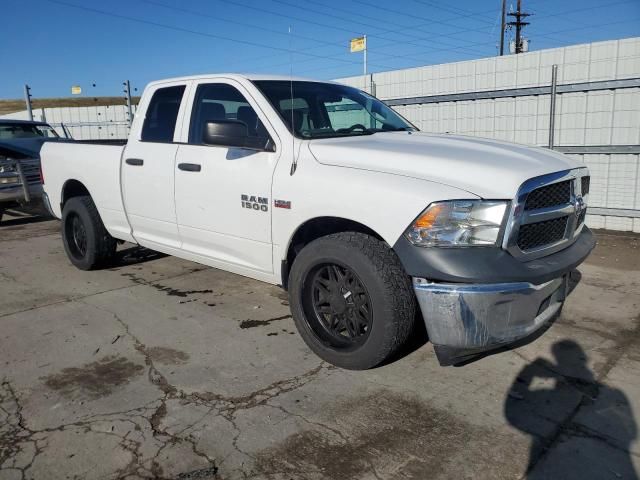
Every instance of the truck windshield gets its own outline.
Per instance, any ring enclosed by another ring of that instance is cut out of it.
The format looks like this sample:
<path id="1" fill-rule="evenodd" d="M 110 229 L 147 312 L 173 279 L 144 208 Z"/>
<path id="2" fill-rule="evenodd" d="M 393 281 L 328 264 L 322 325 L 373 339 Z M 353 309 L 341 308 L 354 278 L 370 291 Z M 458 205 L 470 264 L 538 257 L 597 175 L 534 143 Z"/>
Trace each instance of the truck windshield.
<path id="1" fill-rule="evenodd" d="M 35 137 L 58 138 L 58 135 L 52 127 L 46 124 L 17 123 L 4 123 L 0 123 L 0 139 L 34 138 Z"/>
<path id="2" fill-rule="evenodd" d="M 289 129 L 297 138 L 312 139 L 349 136 L 370 135 L 378 132 L 401 131 L 416 131 L 416 128 L 379 100 L 357 89 L 343 85 L 308 81 L 266 80 L 253 82 L 278 112 Z"/>

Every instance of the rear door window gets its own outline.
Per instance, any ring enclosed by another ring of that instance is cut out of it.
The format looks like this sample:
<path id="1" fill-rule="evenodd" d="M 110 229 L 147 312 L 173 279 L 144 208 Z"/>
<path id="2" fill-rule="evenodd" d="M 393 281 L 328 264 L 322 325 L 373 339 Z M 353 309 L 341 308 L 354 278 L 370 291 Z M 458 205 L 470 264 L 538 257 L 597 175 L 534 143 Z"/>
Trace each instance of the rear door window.
<path id="1" fill-rule="evenodd" d="M 181 85 L 157 89 L 153 96 L 146 111 L 146 117 L 143 126 L 141 140 L 146 142 L 169 143 L 173 142 L 174 135 L 179 109 L 185 89 L 185 85 Z"/>

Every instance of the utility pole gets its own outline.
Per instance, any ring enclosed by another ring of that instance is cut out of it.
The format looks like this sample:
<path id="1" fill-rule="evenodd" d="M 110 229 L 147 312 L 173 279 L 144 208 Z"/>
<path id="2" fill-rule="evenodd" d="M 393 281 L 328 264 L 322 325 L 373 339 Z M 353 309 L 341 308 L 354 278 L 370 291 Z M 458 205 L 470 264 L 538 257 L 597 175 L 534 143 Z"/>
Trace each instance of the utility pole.
<path id="1" fill-rule="evenodd" d="M 26 105 L 28 114 L 28 119 L 33 122 L 33 117 L 31 100 L 30 87 L 26 84 L 25 83 L 24 88 L 25 101 Z"/>
<path id="2" fill-rule="evenodd" d="M 516 20 L 508 23 L 509 26 L 516 26 L 515 53 L 518 54 L 523 52 L 522 32 L 522 28 L 527 25 L 529 25 L 529 22 L 523 21 L 521 20 L 531 15 L 522 11 L 521 0 L 517 0 L 517 11 L 509 13 L 508 15 L 516 18 Z"/>
<path id="3" fill-rule="evenodd" d="M 504 56 L 504 40 L 506 25 L 506 0 L 502 0 L 501 19 L 501 25 L 500 48 L 500 56 Z"/>
<path id="4" fill-rule="evenodd" d="M 123 83 L 125 96 L 128 114 L 128 120 L 129 126 L 131 126 L 133 119 L 132 106 L 130 86 L 130 82 L 131 81 L 127 80 Z"/>

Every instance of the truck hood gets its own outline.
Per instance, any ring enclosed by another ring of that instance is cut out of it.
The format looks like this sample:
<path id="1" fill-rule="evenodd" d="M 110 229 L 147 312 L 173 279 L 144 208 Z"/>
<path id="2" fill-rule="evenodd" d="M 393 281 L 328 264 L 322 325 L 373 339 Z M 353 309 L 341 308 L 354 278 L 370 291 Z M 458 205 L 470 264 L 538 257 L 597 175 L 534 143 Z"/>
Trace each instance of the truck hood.
<path id="1" fill-rule="evenodd" d="M 501 199 L 513 198 L 521 184 L 529 178 L 583 166 L 569 157 L 546 149 L 475 137 L 430 134 L 419 132 L 382 132 L 369 135 L 314 140 L 309 142 L 309 148 L 318 162 L 328 165 L 362 169 L 418 178 L 459 188 L 484 198 Z"/>

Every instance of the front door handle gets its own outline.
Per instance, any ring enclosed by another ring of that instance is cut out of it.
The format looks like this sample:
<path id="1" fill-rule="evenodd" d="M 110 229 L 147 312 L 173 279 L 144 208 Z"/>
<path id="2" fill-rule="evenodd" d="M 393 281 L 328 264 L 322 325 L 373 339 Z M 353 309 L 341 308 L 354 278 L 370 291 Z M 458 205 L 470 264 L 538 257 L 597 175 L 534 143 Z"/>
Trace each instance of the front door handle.
<path id="1" fill-rule="evenodd" d="M 191 172 L 200 172 L 201 170 L 201 166 L 200 164 L 186 163 L 181 163 L 177 165 L 180 170 Z"/>
<path id="2" fill-rule="evenodd" d="M 143 159 L 135 158 L 129 158 L 125 160 L 128 165 L 137 166 L 141 166 L 144 164 L 144 160 Z"/>

